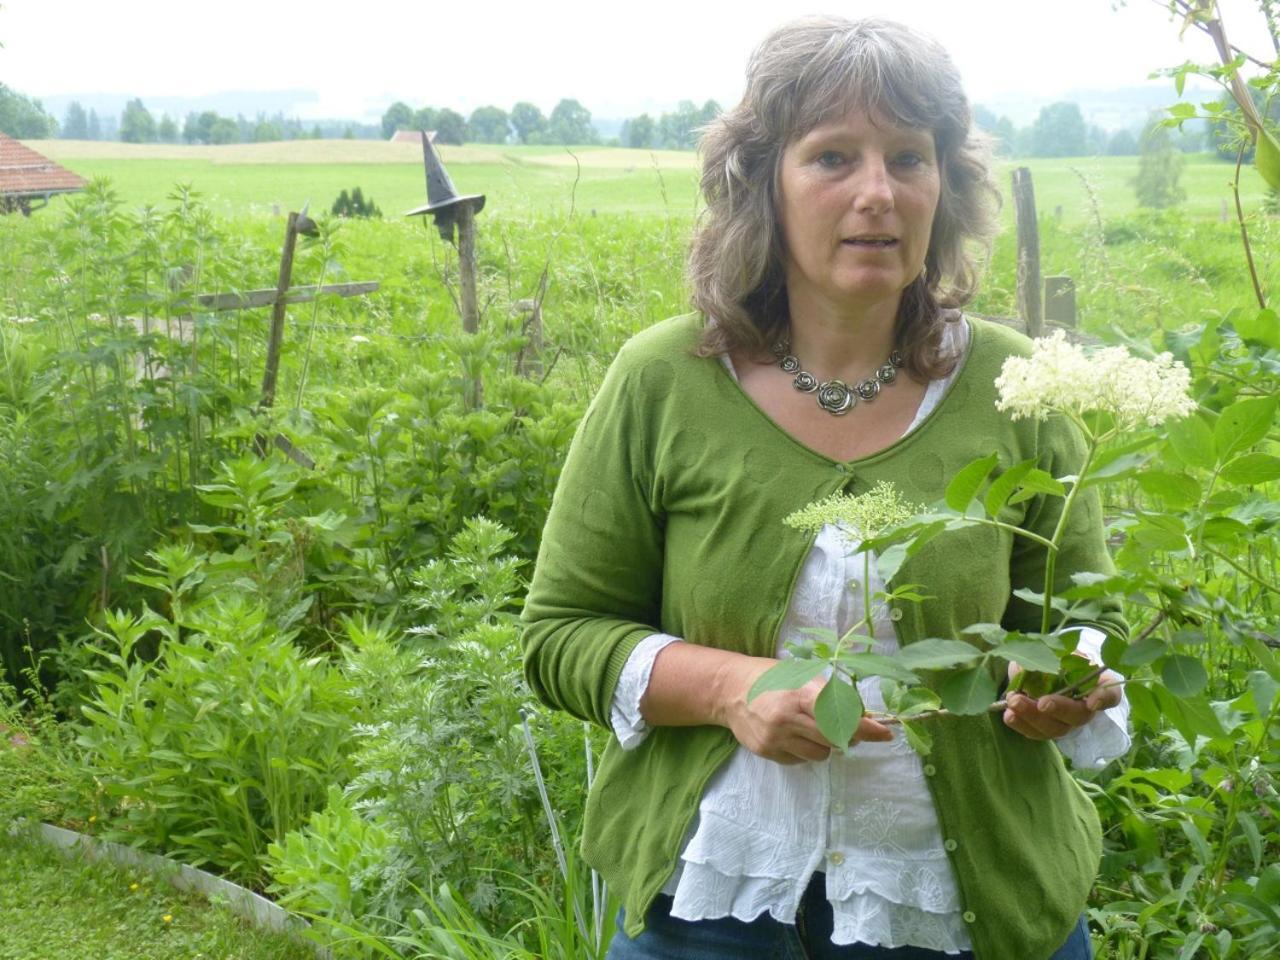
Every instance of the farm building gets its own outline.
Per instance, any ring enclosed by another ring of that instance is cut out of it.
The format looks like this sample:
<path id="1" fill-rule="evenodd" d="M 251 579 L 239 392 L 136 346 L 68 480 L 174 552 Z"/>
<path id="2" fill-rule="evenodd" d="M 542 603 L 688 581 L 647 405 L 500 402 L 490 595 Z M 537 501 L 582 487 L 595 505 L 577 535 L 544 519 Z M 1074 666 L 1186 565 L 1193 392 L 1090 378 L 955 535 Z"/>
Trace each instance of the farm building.
<path id="1" fill-rule="evenodd" d="M 0 213 L 19 211 L 28 216 L 33 209 L 46 204 L 51 196 L 62 193 L 77 192 L 83 189 L 86 183 L 84 179 L 7 135 L 0 134 Z"/>
<path id="2" fill-rule="evenodd" d="M 391 137 L 389 142 L 393 142 L 421 144 L 421 131 L 400 129 L 396 131 Z M 434 143 L 436 138 L 436 130 L 426 131 L 428 141 Z"/>

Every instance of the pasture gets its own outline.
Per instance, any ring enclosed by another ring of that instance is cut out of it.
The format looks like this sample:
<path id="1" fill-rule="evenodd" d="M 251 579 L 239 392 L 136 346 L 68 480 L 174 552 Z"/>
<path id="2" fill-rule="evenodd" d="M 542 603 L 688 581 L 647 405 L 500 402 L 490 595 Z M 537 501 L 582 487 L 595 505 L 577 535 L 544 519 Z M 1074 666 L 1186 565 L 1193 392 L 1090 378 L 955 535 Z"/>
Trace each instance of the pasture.
<path id="1" fill-rule="evenodd" d="M 84 176 L 105 179 L 26 218 L 0 216 L 0 784 L 0 822 L 37 818 L 206 866 L 313 918 L 335 957 L 601 958 L 615 910 L 575 857 L 584 786 L 605 735 L 535 705 L 520 673 L 518 614 L 566 448 L 607 365 L 628 335 L 687 308 L 683 254 L 697 210 L 694 155 L 601 148 L 443 147 L 458 192 L 487 194 L 478 222 L 480 334 L 459 332 L 457 255 L 432 226 L 399 215 L 426 200 L 417 146 L 342 140 L 202 148 L 47 141 L 31 144 Z M 1188 365 L 1198 410 L 1182 427 L 1142 426 L 1101 452 L 1107 521 L 1135 646 L 1124 650 L 1137 734 L 1130 753 L 1103 771 L 1076 771 L 1104 825 L 1103 867 L 1088 911 L 1099 960 L 1254 960 L 1280 950 L 1280 758 L 1272 731 L 1280 713 L 1280 563 L 1275 410 L 1280 339 L 1274 311 L 1260 310 L 1242 254 L 1239 223 L 1220 217 L 1233 167 L 1198 156 L 1182 172 L 1188 199 L 1174 211 L 1139 211 L 1132 194 L 1136 157 L 1033 161 L 1044 272 L 1075 279 L 1082 331 L 1143 356 L 1166 350 Z M 275 404 L 260 401 L 270 309 L 191 314 L 191 295 L 273 286 L 286 214 L 309 200 L 320 229 L 297 250 L 294 285 L 377 279 L 376 294 L 289 306 Z M 1249 168 L 1240 189 L 1260 287 L 1280 291 L 1280 219 L 1264 212 L 1262 182 Z M 1012 208 L 1009 202 L 974 313 L 1016 315 Z M 337 192 L 358 186 L 383 209 L 383 219 L 338 221 L 326 215 Z M 531 373 L 521 303 L 540 295 L 547 344 Z M 137 897 L 130 921 L 154 922 L 157 899 Z M 261 452 L 270 438 L 307 458 Z M 546 786 L 530 774 L 534 748 Z M 555 850 L 549 819 L 569 849 Z"/>

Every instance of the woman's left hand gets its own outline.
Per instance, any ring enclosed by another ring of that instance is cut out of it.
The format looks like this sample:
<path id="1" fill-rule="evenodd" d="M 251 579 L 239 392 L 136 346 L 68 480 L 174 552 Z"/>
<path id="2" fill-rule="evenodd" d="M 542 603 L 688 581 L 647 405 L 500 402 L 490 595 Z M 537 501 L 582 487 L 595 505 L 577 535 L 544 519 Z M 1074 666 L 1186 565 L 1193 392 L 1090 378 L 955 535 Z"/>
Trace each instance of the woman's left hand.
<path id="1" fill-rule="evenodd" d="M 1003 720 L 1008 727 L 1030 739 L 1038 740 L 1055 739 L 1091 721 L 1098 712 L 1120 704 L 1121 695 L 1118 675 L 1105 670 L 1098 678 L 1098 685 L 1081 700 L 1060 694 L 1051 694 L 1034 699 L 1020 692 L 1012 692 L 1007 697 Z M 1009 663 L 1009 677 L 1011 681 L 1022 670 L 1017 664 Z"/>

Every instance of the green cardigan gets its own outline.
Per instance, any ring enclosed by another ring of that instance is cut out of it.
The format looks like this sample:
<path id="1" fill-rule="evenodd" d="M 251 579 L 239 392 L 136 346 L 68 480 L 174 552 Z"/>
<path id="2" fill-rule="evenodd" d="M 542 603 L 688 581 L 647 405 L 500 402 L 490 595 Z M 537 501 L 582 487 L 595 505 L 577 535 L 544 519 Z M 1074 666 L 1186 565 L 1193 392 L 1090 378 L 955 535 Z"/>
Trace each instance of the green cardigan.
<path id="1" fill-rule="evenodd" d="M 970 319 L 969 351 L 950 390 L 922 424 L 888 448 L 852 462 L 837 462 L 802 445 L 765 416 L 718 360 L 694 356 L 702 319 L 690 314 L 657 324 L 624 345 L 578 429 L 555 494 L 524 612 L 525 676 L 546 704 L 607 727 L 618 676 L 637 642 L 660 630 L 694 643 L 772 657 L 792 589 L 814 537 L 782 525 L 782 517 L 835 491 L 864 492 L 881 479 L 894 482 L 908 499 L 925 505 L 939 500 L 950 477 L 966 463 L 997 450 L 1003 468 L 1033 456 L 1054 477 L 1074 473 L 1084 453 L 1078 433 L 1063 419 L 1013 421 L 995 410 L 995 379 L 1006 356 L 1030 352 L 1027 338 L 996 324 Z M 978 960 L 1047 958 L 1066 940 L 1085 903 L 1100 858 L 1100 827 L 1095 811 L 1050 742 L 1030 740 L 1006 728 L 998 714 L 932 720 L 933 750 L 924 764 Z M 623 751 L 611 740 L 587 800 L 582 853 L 622 898 L 629 935 L 641 932 L 647 910 L 671 874 L 706 783 L 737 745 L 727 728 L 657 727 L 636 750 Z M 941 534 L 902 567 L 896 582 L 922 584 L 930 599 L 891 611 L 901 645 L 927 637 L 953 637 L 974 622 L 1001 622 L 1009 628 L 1039 630 L 1038 609 L 1010 596 L 1015 588 L 1043 589 L 1045 551 L 1032 542 L 987 526 Z M 1096 493 L 1082 494 L 1056 567 L 1060 588 L 1078 571 L 1111 572 Z M 1062 499 L 1036 498 L 1005 509 L 1004 518 L 1049 536 Z M 1122 635 L 1125 628 L 1114 605 L 1093 625 Z"/>

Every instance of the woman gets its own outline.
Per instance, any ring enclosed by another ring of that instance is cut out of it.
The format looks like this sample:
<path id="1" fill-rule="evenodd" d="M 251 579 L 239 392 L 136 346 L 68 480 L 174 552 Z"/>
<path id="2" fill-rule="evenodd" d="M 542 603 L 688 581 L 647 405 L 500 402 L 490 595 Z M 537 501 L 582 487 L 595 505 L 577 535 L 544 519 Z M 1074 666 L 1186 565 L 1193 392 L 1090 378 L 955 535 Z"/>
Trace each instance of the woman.
<path id="1" fill-rule="evenodd" d="M 1090 956 L 1081 912 L 1096 870 L 1100 844 L 1097 818 L 1050 739 L 1090 764 L 1127 747 L 1123 726 L 1100 712 L 1120 699 L 1113 686 L 1082 700 L 1013 696 L 1005 713 L 932 721 L 933 750 L 925 763 L 885 726 L 864 717 L 848 750 L 826 741 L 812 717 L 820 680 L 801 690 L 745 697 L 754 682 L 810 626 L 843 631 L 860 619 L 859 554 L 829 527 L 814 538 L 781 525 L 784 515 L 837 491 L 860 493 L 887 479 L 915 503 L 935 502 L 959 467 L 996 449 L 1005 466 L 1033 456 L 1057 477 L 1070 472 L 1083 451 L 1079 439 L 1064 422 L 1013 422 L 995 411 L 993 382 L 1006 355 L 1028 352 L 1026 339 L 997 326 L 959 317 L 976 276 L 966 244 L 989 239 L 995 197 L 955 68 L 937 44 L 893 22 L 823 18 L 793 22 L 772 33 L 752 57 L 744 100 L 706 131 L 702 185 L 708 208 L 693 240 L 690 271 L 696 314 L 658 324 L 625 344 L 579 428 L 556 493 L 525 610 L 526 676 L 544 702 L 615 730 L 585 810 L 583 852 L 623 900 L 624 918 L 610 957 L 939 957 L 947 954 L 1025 960 Z M 922 584 L 930 599 L 873 610 L 877 649 L 885 653 L 925 637 L 954 637 L 975 621 L 1036 631 L 1039 612 L 1011 592 L 1043 584 L 1044 551 L 987 526 L 947 533 L 905 563 L 896 582 Z M 1056 565 L 1063 586 L 1074 572 L 1110 570 L 1096 496 L 1086 495 Z M 1019 505 L 1010 520 L 1048 534 L 1060 500 L 1040 498 Z M 1125 629 L 1113 604 L 1081 634 Z M 875 679 L 859 685 L 870 708 L 883 705 Z"/>

